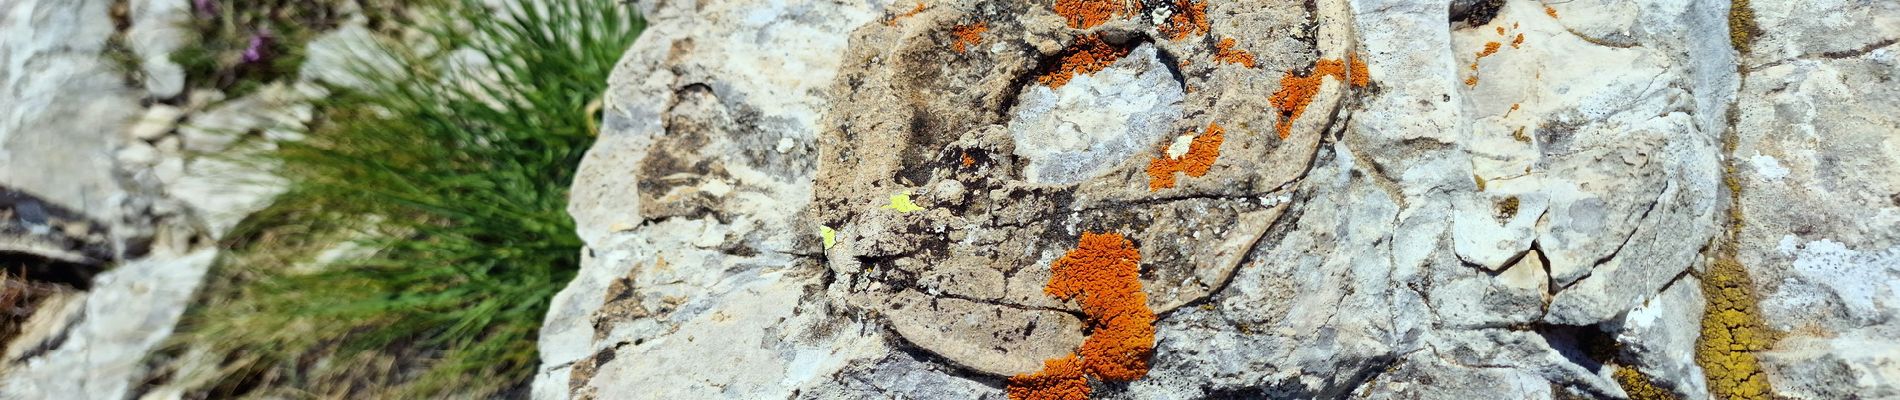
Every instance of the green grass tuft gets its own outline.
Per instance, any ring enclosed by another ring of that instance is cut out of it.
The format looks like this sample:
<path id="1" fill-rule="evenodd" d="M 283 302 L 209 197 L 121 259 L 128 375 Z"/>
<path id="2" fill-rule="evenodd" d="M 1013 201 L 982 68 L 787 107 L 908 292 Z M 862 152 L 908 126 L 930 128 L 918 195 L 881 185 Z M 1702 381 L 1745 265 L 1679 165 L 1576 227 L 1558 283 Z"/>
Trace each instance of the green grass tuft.
<path id="1" fill-rule="evenodd" d="M 592 142 L 590 103 L 600 98 L 613 65 L 645 25 L 632 9 L 614 0 L 547 0 L 546 5 L 502 13 L 484 9 L 474 0 L 438 9 L 435 17 L 455 27 L 435 30 L 430 45 L 387 45 L 406 62 L 405 71 L 374 73 L 369 89 L 333 88 L 335 95 L 319 104 L 320 118 L 306 141 L 285 144 L 267 159 L 293 184 L 272 206 L 246 220 L 224 245 L 231 249 L 201 305 L 191 312 L 175 347 L 205 346 L 223 364 L 206 385 L 214 397 L 250 394 L 433 397 L 447 394 L 481 396 L 521 387 L 537 365 L 535 338 L 551 298 L 574 276 L 582 246 L 564 209 L 577 164 Z M 493 61 L 494 84 L 469 84 L 445 64 L 448 55 L 428 48 L 472 48 Z M 370 253 L 312 266 L 321 253 L 352 244 Z"/>

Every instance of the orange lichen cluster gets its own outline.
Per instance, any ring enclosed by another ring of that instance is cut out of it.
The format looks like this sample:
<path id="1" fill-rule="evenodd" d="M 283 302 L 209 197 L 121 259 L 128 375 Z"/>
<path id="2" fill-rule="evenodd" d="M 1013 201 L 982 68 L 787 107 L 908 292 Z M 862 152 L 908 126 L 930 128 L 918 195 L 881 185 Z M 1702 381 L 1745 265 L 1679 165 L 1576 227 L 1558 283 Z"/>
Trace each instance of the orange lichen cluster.
<path id="1" fill-rule="evenodd" d="M 1511 47 L 1514 49 L 1518 48 L 1524 43 L 1525 37 L 1522 33 L 1519 33 L 1511 43 Z"/>
<path id="2" fill-rule="evenodd" d="M 899 20 L 919 14 L 925 10 L 927 6 L 923 2 L 919 1 L 914 8 L 907 12 L 900 14 L 895 14 L 889 17 L 885 21 L 886 26 L 894 26 Z"/>
<path id="3" fill-rule="evenodd" d="M 1046 360 L 1044 369 L 1040 372 L 1015 376 L 1009 379 L 1007 394 L 1011 400 L 1086 400 L 1091 390 L 1082 361 L 1078 356 L 1072 354 L 1062 358 Z"/>
<path id="4" fill-rule="evenodd" d="M 1067 21 L 1069 27 L 1076 29 L 1088 29 L 1102 24 L 1116 17 L 1132 14 L 1134 11 L 1125 0 L 1057 0 L 1053 7 L 1054 12 L 1064 17 Z"/>
<path id="5" fill-rule="evenodd" d="M 1481 59 L 1494 54 L 1500 49 L 1501 45 L 1499 42 L 1487 42 L 1484 49 L 1476 54 L 1477 58 Z"/>
<path id="6" fill-rule="evenodd" d="M 1363 87 L 1370 84 L 1366 65 L 1356 57 L 1349 57 L 1347 61 L 1324 59 L 1317 61 L 1312 71 L 1306 76 L 1299 76 L 1290 71 L 1281 79 L 1281 89 L 1270 97 L 1271 104 L 1280 111 L 1282 117 L 1277 126 L 1277 133 L 1282 140 L 1290 137 L 1293 122 L 1300 116 L 1318 93 L 1326 77 L 1332 77 L 1349 82 L 1356 87 Z"/>
<path id="7" fill-rule="evenodd" d="M 1130 49 L 1118 48 L 1102 41 L 1098 35 L 1088 35 L 1080 37 L 1066 49 L 1067 54 L 1056 68 L 1038 78 L 1038 82 L 1053 88 L 1059 88 L 1075 77 L 1101 71 L 1129 53 Z"/>
<path id="8" fill-rule="evenodd" d="M 1211 122 L 1206 131 L 1192 140 L 1186 153 L 1177 158 L 1170 157 L 1164 148 L 1162 155 L 1153 159 L 1147 169 L 1150 179 L 1150 191 L 1174 187 L 1176 182 L 1175 173 L 1182 172 L 1191 177 L 1200 177 L 1205 175 L 1220 155 L 1220 147 L 1224 140 L 1224 129 Z"/>
<path id="9" fill-rule="evenodd" d="M 1496 31 L 1499 36 L 1506 36 L 1506 30 L 1503 26 L 1498 26 L 1497 28 L 1496 26 Z"/>
<path id="10" fill-rule="evenodd" d="M 961 165 L 966 168 L 970 167 L 974 165 L 976 161 L 970 154 L 966 152 L 961 155 Z"/>
<path id="11" fill-rule="evenodd" d="M 1237 42 L 1232 38 L 1223 38 L 1217 45 L 1217 50 L 1214 57 L 1217 61 L 1241 65 L 1248 68 L 1254 68 L 1256 65 L 1256 60 L 1251 53 L 1237 48 Z"/>
<path id="12" fill-rule="evenodd" d="M 955 38 L 951 47 L 959 53 L 965 52 L 968 47 L 981 43 L 983 35 L 989 28 L 986 22 L 978 22 L 974 24 L 958 25 L 952 29 L 952 34 Z"/>
<path id="13" fill-rule="evenodd" d="M 1366 63 L 1362 60 L 1355 56 L 1349 56 L 1348 59 L 1349 70 L 1348 75 L 1352 86 L 1357 87 L 1367 87 L 1370 83 L 1369 72 Z"/>
<path id="14" fill-rule="evenodd" d="M 1207 2 L 1195 2 L 1188 0 L 1176 0 L 1174 4 L 1175 11 L 1162 26 L 1158 28 L 1160 32 L 1166 35 L 1171 41 L 1180 41 L 1193 36 L 1204 35 L 1208 33 L 1210 28 L 1206 15 Z"/>
<path id="15" fill-rule="evenodd" d="M 1086 377 L 1092 375 L 1102 380 L 1127 381 L 1146 375 L 1153 352 L 1156 314 L 1147 305 L 1147 298 L 1139 278 L 1140 251 L 1120 234 L 1084 233 L 1077 246 L 1051 265 L 1051 278 L 1044 290 L 1046 294 L 1060 299 L 1077 301 L 1088 321 L 1090 334 L 1077 354 L 1045 361 L 1044 371 L 1010 377 L 1008 392 L 1010 399 L 1085 399 L 1090 391 Z"/>
<path id="16" fill-rule="evenodd" d="M 1552 18 L 1558 18 L 1558 12 L 1553 8 L 1547 5 L 1544 9 L 1546 14 Z"/>

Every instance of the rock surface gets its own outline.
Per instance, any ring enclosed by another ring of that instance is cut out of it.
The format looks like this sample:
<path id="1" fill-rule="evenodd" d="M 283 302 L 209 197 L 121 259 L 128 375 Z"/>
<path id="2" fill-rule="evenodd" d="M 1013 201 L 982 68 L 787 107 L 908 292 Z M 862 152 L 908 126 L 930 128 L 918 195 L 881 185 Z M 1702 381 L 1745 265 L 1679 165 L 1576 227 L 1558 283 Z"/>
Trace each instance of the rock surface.
<path id="1" fill-rule="evenodd" d="M 321 95 L 305 85 L 276 84 L 230 101 L 214 90 L 185 88 L 185 73 L 169 56 L 197 39 L 186 24 L 192 16 L 189 0 L 75 1 L 0 1 L 0 251 L 10 273 L 22 263 L 26 279 L 78 289 L 42 302 L 17 337 L 7 338 L 5 360 L 0 360 L 0 398 L 128 398 L 149 389 L 140 386 L 156 381 L 145 357 L 170 334 L 219 253 L 215 243 L 242 218 L 265 206 L 284 186 L 266 167 L 243 161 L 250 154 L 270 148 L 272 141 L 298 138 L 312 117 L 310 98 Z M 337 58 L 320 48 L 312 55 Z"/>
<path id="2" fill-rule="evenodd" d="M 1896 9 L 1878 1 L 1823 2 L 1824 19 L 1792 4 L 1757 5 L 1758 39 L 1743 59 L 1731 44 L 1729 1 L 1560 2 L 1480 1 L 1150 2 L 1109 15 L 1079 15 L 1064 7 L 1087 2 L 993 1 L 959 3 L 797 1 L 767 4 L 639 2 L 653 23 L 615 73 L 602 140 L 586 159 L 570 208 L 589 247 L 582 275 L 557 298 L 544 329 L 536 398 L 697 397 L 1002 397 L 1009 378 L 1073 351 L 1093 329 L 1075 304 L 1043 295 L 1051 264 L 1088 231 L 1125 234 L 1139 247 L 1142 287 L 1158 318 L 1151 367 L 1140 380 L 1094 386 L 1095 395 L 1114 398 L 1268 397 L 1491 398 L 1723 396 L 1735 387 L 1701 365 L 1709 268 L 1732 245 L 1761 285 L 1763 318 L 1794 336 L 1760 353 L 1775 394 L 1804 398 L 1891 393 L 1896 377 L 1888 346 L 1859 346 L 1894 338 L 1896 175 L 1890 84 Z M 700 359 L 743 360 L 745 368 L 714 374 L 695 367 Z"/>
<path id="3" fill-rule="evenodd" d="M 1740 208 L 1743 219 L 1739 259 L 1761 287 L 1762 311 L 1769 327 L 1784 333 L 1784 338 L 1762 357 L 1778 395 L 1803 399 L 1846 398 L 1886 398 L 1900 396 L 1900 349 L 1892 345 L 1900 335 L 1900 134 L 1900 119 L 1890 111 L 1900 106 L 1900 86 L 1894 83 L 1900 67 L 1900 3 L 1838 0 L 1804 4 L 1758 3 L 1754 7 L 1760 31 L 1742 64 L 1746 78 L 1737 105 L 1736 176 L 1741 187 Z"/>

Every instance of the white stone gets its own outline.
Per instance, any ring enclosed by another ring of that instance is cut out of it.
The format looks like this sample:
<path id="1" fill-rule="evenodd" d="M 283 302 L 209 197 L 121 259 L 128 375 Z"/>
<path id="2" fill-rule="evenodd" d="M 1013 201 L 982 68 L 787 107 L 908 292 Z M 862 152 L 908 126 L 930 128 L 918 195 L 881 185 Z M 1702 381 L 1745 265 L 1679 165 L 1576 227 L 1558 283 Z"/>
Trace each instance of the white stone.
<path id="1" fill-rule="evenodd" d="M 146 110 L 145 114 L 129 129 L 130 137 L 142 140 L 156 140 L 171 132 L 178 122 L 179 118 L 183 116 L 183 111 L 176 107 L 163 104 L 156 104 Z"/>
<path id="2" fill-rule="evenodd" d="M 128 144 L 117 151 L 116 156 L 118 161 L 122 166 L 130 168 L 139 168 L 148 167 L 157 163 L 160 157 L 158 150 L 153 146 L 143 142 L 135 141 Z"/>
<path id="3" fill-rule="evenodd" d="M 1169 134 L 1173 123 L 1181 117 L 1182 88 L 1159 61 L 1153 46 L 1143 45 L 1101 72 L 1077 76 L 1061 87 L 1053 90 L 1043 84 L 1026 87 L 1017 102 L 1017 109 L 1007 127 L 1016 142 L 1015 153 L 1030 160 L 1025 172 L 1031 182 L 1064 184 L 1083 181 L 1105 172 L 1107 168 L 1150 146 Z"/>

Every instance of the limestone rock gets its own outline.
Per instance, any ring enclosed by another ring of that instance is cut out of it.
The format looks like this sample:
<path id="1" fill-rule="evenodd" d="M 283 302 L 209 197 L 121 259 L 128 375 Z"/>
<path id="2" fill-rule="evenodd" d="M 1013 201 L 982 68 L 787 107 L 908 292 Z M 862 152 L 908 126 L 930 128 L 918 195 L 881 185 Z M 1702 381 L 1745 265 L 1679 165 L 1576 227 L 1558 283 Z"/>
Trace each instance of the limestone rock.
<path id="1" fill-rule="evenodd" d="M 1746 75 L 1737 106 L 1734 175 L 1739 184 L 1741 225 L 1739 260 L 1751 273 L 1761 296 L 1761 312 L 1769 327 L 1786 336 L 1761 358 L 1778 395 L 1794 398 L 1887 397 L 1898 395 L 1900 352 L 1887 344 L 1900 337 L 1895 281 L 1900 279 L 1900 137 L 1893 134 L 1900 121 L 1890 110 L 1900 105 L 1900 91 L 1890 82 L 1900 71 L 1895 42 L 1900 39 L 1900 6 L 1890 2 L 1842 0 L 1801 5 L 1766 2 L 1753 5 L 1758 31 L 1743 63 Z"/>
<path id="2" fill-rule="evenodd" d="M 780 5 L 641 3 L 654 23 L 616 73 L 602 140 L 590 153 L 570 206 L 591 249 L 581 277 L 558 297 L 544 330 L 537 398 L 629 396 L 650 391 L 692 396 L 828 396 L 854 392 L 912 396 L 999 397 L 1006 379 L 1073 350 L 1089 331 L 1076 306 L 1044 295 L 1050 265 L 1085 232 L 1121 232 L 1139 247 L 1142 285 L 1159 320 L 1151 370 L 1127 385 L 1095 385 L 1106 398 L 1305 397 L 1401 398 L 1627 396 L 1614 371 L 1631 369 L 1680 396 L 1708 396 L 1704 376 L 1691 359 L 1703 306 L 1693 275 L 1720 232 L 1724 195 L 1721 139 L 1740 79 L 1726 33 L 1727 2 L 1695 1 L 1629 6 L 1589 3 L 1367 1 L 1147 3 L 1082 29 L 1042 2 L 996 0 L 958 4 L 798 2 L 799 18 L 785 17 Z M 681 350 L 769 364 L 741 374 L 671 372 Z M 779 330 L 753 333 L 728 315 L 778 313 L 787 330 L 859 329 L 792 339 Z M 685 345 L 705 321 L 727 321 L 747 345 Z M 794 287 L 796 305 L 752 306 L 751 298 Z M 799 345 L 831 350 L 822 363 L 789 362 Z M 760 48 L 792 40 L 837 60 Z M 656 373 L 678 373 L 704 380 L 654 380 Z M 1212 159 L 1184 174 L 1175 162 Z"/>

